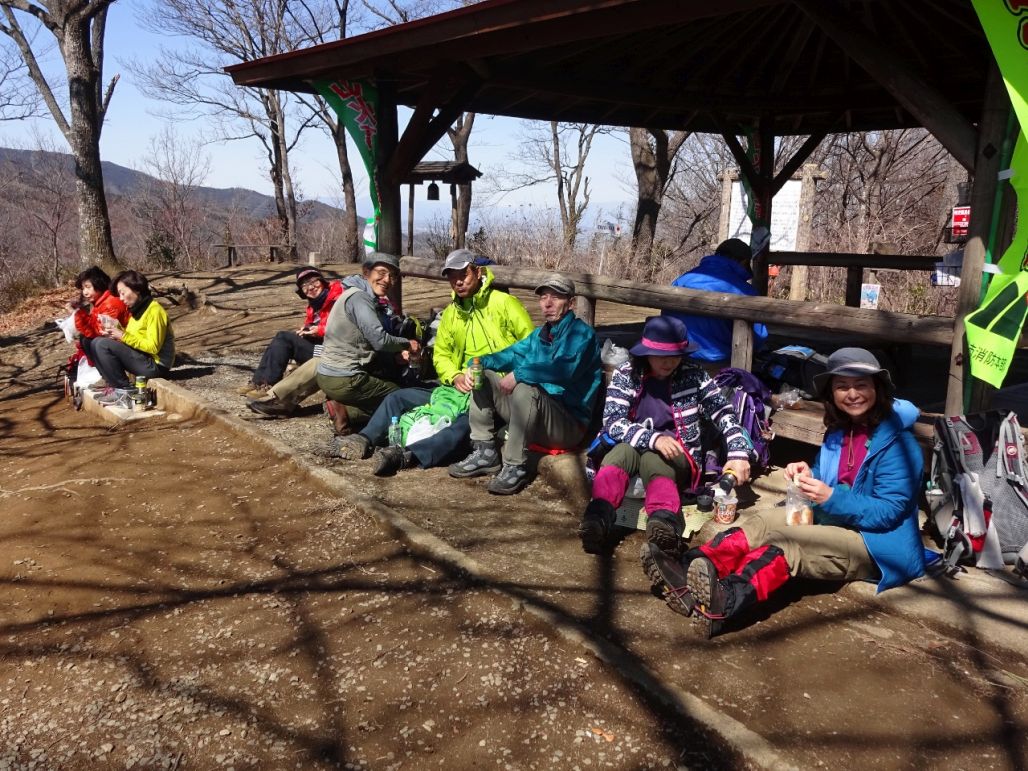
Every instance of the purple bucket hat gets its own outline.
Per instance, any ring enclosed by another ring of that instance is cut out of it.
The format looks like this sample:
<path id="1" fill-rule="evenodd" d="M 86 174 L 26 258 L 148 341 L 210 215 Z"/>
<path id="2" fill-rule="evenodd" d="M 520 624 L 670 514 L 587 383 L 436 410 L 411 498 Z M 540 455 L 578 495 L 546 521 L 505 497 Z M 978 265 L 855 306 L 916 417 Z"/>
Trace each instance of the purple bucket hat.
<path id="1" fill-rule="evenodd" d="M 661 316 L 648 317 L 644 326 L 641 340 L 628 351 L 632 356 L 662 356 L 666 357 L 683 356 L 689 352 L 697 350 L 697 345 L 690 343 L 686 326 L 681 320 L 673 316 Z"/>

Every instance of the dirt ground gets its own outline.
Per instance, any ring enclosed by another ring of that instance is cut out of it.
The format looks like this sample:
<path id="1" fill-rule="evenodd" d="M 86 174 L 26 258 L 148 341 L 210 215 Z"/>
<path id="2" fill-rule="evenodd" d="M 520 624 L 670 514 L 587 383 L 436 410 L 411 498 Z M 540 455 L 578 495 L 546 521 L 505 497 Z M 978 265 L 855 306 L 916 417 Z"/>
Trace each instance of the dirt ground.
<path id="1" fill-rule="evenodd" d="M 995 656 L 985 640 L 956 640 L 827 587 L 793 582 L 762 619 L 710 643 L 650 594 L 637 562 L 639 537 L 628 538 L 609 562 L 584 556 L 574 535 L 577 515 L 564 496 L 538 481 L 512 500 L 488 496 L 482 480 L 456 481 L 439 468 L 377 480 L 367 465 L 327 458 L 329 426 L 314 398 L 293 420 L 258 420 L 231 390 L 245 381 L 268 337 L 292 326 L 302 307 L 291 293 L 287 268 L 264 265 L 164 278 L 183 362 L 174 380 L 204 400 L 297 448 L 303 459 L 344 476 L 355 494 L 378 500 L 455 546 L 481 564 L 486 580 L 473 585 L 443 564 L 413 558 L 344 498 L 329 498 L 296 470 L 216 423 L 162 419 L 110 428 L 71 408 L 54 390 L 56 366 L 68 352 L 58 333 L 35 326 L 2 338 L 0 412 L 5 437 L 0 453 L 0 768 L 406 767 L 615 768 L 737 768 L 741 762 L 691 724 L 630 686 L 617 667 L 603 665 L 511 602 L 511 595 L 558 615 L 670 686 L 690 692 L 754 730 L 797 767 L 1028 768 L 1028 663 Z M 446 300 L 439 283 L 407 281 L 408 310 L 421 314 Z M 600 308 L 599 323 L 639 321 L 646 312 Z"/>

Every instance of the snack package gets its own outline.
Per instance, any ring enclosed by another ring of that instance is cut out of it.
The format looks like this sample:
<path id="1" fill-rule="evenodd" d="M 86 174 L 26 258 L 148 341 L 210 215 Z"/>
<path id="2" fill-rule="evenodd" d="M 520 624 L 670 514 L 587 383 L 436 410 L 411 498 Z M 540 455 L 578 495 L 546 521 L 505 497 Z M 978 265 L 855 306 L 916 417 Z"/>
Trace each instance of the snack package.
<path id="1" fill-rule="evenodd" d="M 787 486 L 785 507 L 786 511 L 786 522 L 788 526 L 813 525 L 813 503 L 801 493 L 794 484 L 790 483 Z"/>

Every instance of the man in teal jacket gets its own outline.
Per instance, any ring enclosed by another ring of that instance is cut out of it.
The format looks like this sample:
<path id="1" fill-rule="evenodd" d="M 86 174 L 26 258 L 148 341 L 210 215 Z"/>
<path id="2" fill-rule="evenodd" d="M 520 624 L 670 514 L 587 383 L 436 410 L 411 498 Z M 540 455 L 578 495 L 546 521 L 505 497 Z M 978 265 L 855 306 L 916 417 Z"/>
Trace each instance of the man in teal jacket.
<path id="1" fill-rule="evenodd" d="M 600 354 L 594 330 L 574 315 L 575 286 L 571 279 L 554 273 L 535 289 L 545 323 L 528 337 L 500 351 L 480 357 L 484 373 L 482 387 L 473 391 L 469 414 L 473 450 L 466 459 L 449 467 L 450 475 L 461 479 L 495 473 L 487 488 L 490 493 L 506 495 L 517 493 L 528 484 L 527 449 L 532 444 L 548 449 L 570 449 L 580 444 L 584 438 L 602 378 Z M 498 419 L 508 427 L 501 457 L 496 445 Z"/>

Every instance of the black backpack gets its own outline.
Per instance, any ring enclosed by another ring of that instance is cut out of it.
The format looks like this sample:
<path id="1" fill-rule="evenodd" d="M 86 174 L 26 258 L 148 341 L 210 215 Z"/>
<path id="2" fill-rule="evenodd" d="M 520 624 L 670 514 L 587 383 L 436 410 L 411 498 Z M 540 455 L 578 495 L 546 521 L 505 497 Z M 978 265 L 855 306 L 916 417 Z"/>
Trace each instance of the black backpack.
<path id="1" fill-rule="evenodd" d="M 827 357 L 808 347 L 797 345 L 789 345 L 766 354 L 758 354 L 754 370 L 758 376 L 773 393 L 777 393 L 790 386 L 800 390 L 805 399 L 813 399 L 816 395 L 816 389 L 814 385 L 814 377 L 827 371 Z"/>
<path id="2" fill-rule="evenodd" d="M 1028 463 L 1025 456 L 1025 441 L 1015 414 L 996 410 L 973 415 L 940 417 L 935 420 L 935 434 L 930 477 L 926 493 L 929 515 L 927 526 L 928 532 L 942 549 L 946 567 L 953 571 L 960 565 L 971 565 L 988 569 L 1002 569 L 1006 565 L 1015 565 L 1015 571 L 1025 578 L 1028 555 Z"/>

